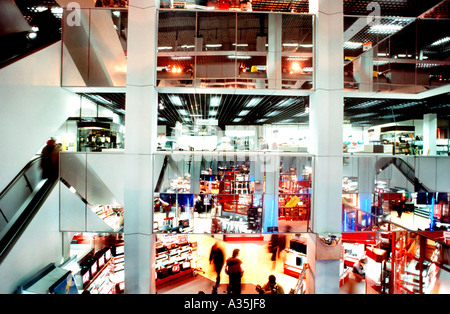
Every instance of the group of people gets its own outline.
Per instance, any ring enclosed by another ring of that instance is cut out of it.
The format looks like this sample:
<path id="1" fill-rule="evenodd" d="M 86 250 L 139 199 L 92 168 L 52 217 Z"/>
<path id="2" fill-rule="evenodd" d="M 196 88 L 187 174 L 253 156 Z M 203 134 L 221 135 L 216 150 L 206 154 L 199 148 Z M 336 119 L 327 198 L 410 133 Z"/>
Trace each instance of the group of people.
<path id="1" fill-rule="evenodd" d="M 229 277 L 229 284 L 227 290 L 227 294 L 241 294 L 241 281 L 244 271 L 243 263 L 239 258 L 239 254 L 240 250 L 237 248 L 232 251 L 232 256 L 225 260 L 226 253 L 222 245 L 218 241 L 212 246 L 209 259 L 210 263 L 214 265 L 214 269 L 217 275 L 215 284 L 213 288 L 213 293 L 216 294 L 221 280 L 220 276 L 223 268 L 225 265 L 225 272 Z M 275 275 L 270 275 L 267 283 L 262 286 L 258 285 L 255 287 L 259 294 L 284 294 L 284 290 L 281 285 L 277 284 Z"/>

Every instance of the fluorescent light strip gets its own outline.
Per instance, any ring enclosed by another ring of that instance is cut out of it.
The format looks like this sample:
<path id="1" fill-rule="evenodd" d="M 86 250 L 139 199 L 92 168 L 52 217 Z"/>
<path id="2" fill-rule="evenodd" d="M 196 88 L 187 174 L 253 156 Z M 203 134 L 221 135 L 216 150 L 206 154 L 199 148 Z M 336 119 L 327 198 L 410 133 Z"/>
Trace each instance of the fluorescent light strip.
<path id="1" fill-rule="evenodd" d="M 170 96 L 170 98 L 172 102 L 175 106 L 183 106 L 183 105 L 180 98 L 178 97 L 180 96 Z"/>
<path id="2" fill-rule="evenodd" d="M 221 101 L 220 97 L 212 97 L 210 103 L 210 107 L 219 107 L 220 105 L 220 99 Z"/>
<path id="3" fill-rule="evenodd" d="M 282 107 L 286 107 L 292 104 L 295 101 L 292 99 L 285 99 L 278 103 L 275 107 L 277 108 Z"/>
<path id="4" fill-rule="evenodd" d="M 306 61 L 310 60 L 310 57 L 298 56 L 290 56 L 285 60 L 290 61 Z"/>
<path id="5" fill-rule="evenodd" d="M 251 59 L 251 56 L 235 56 L 231 55 L 227 57 L 230 59 L 239 59 L 246 60 Z"/>
<path id="6" fill-rule="evenodd" d="M 436 41 L 429 46 L 438 46 L 444 44 L 448 42 L 450 42 L 450 37 L 446 37 L 444 38 L 443 38 L 439 40 Z"/>
<path id="7" fill-rule="evenodd" d="M 399 25 L 394 25 L 390 24 L 392 25 L 373 25 L 368 31 L 368 33 L 377 34 L 392 34 L 397 32 L 403 28 L 403 26 Z"/>
<path id="8" fill-rule="evenodd" d="M 205 47 L 212 48 L 217 48 L 222 47 L 222 44 L 206 44 Z"/>
<path id="9" fill-rule="evenodd" d="M 251 110 L 243 110 L 237 115 L 239 116 L 243 116 L 247 115 L 250 111 Z"/>
<path id="10" fill-rule="evenodd" d="M 266 117 L 272 117 L 277 115 L 281 112 L 279 111 L 274 111 L 266 115 Z"/>
<path id="11" fill-rule="evenodd" d="M 352 42 L 348 41 L 344 43 L 344 49 L 358 49 L 362 47 L 363 45 L 362 43 L 354 42 Z"/>
<path id="12" fill-rule="evenodd" d="M 252 108 L 256 106 L 262 99 L 263 98 L 252 98 L 247 104 L 245 107 L 248 108 Z"/>
<path id="13" fill-rule="evenodd" d="M 171 59 L 174 60 L 189 60 L 193 58 L 190 56 L 172 56 Z"/>

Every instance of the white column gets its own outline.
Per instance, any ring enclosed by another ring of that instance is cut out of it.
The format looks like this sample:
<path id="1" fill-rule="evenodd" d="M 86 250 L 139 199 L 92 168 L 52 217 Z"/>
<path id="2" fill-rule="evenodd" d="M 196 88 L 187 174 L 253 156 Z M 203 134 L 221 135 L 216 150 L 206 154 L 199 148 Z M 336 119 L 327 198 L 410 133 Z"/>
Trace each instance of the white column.
<path id="1" fill-rule="evenodd" d="M 333 247 L 329 248 L 321 243 L 320 237 L 329 234 L 339 236 L 341 232 L 342 214 L 342 200 L 343 154 L 342 150 L 343 134 L 343 6 L 343 0 L 310 0 L 310 12 L 315 14 L 314 24 L 314 74 L 314 91 L 310 97 L 310 123 L 311 143 L 310 152 L 315 156 L 313 180 L 312 224 L 311 228 L 314 234 L 309 234 L 308 241 L 308 262 L 311 267 L 310 273 L 307 279 L 307 293 L 339 293 L 339 280 L 340 251 Z"/>
<path id="2" fill-rule="evenodd" d="M 268 48 L 267 67 L 268 83 L 269 89 L 281 89 L 282 77 L 281 59 L 282 41 L 282 14 L 271 13 L 269 14 L 268 29 Z"/>
<path id="3" fill-rule="evenodd" d="M 357 83 L 359 83 L 359 91 L 363 92 L 373 91 L 373 76 L 374 50 L 372 49 L 363 54 L 359 57 L 353 62 L 353 67 L 354 77 Z"/>
<path id="4" fill-rule="evenodd" d="M 367 212 L 371 213 L 371 208 L 374 190 L 375 184 L 375 173 L 376 169 L 375 167 L 376 161 L 376 157 L 358 157 L 358 182 L 359 204 L 359 208 Z"/>
<path id="5" fill-rule="evenodd" d="M 423 120 L 423 155 L 428 155 L 435 156 L 437 153 L 436 149 L 437 139 L 437 114 L 425 114 Z"/>
<path id="6" fill-rule="evenodd" d="M 154 257 L 153 212 L 153 183 L 154 171 L 152 154 L 156 151 L 157 143 L 157 122 L 158 94 L 156 88 L 157 34 L 159 0 L 130 0 L 129 4 L 127 81 L 126 98 L 126 115 L 125 122 L 126 130 L 125 153 L 125 198 L 124 202 L 125 222 L 124 230 L 125 248 L 125 293 L 140 294 L 155 293 Z"/>

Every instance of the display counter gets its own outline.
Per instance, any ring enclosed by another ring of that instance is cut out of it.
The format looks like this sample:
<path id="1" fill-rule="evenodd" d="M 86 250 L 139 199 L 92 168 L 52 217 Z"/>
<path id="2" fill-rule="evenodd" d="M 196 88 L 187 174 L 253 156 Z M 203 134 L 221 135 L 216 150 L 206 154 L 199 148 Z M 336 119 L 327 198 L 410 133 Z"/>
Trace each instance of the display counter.
<path id="1" fill-rule="evenodd" d="M 155 246 L 155 261 L 156 283 L 156 287 L 161 287 L 171 281 L 182 278 L 182 277 L 191 276 L 194 270 L 192 266 L 194 261 L 197 249 L 196 243 L 190 243 L 187 235 L 159 235 Z"/>

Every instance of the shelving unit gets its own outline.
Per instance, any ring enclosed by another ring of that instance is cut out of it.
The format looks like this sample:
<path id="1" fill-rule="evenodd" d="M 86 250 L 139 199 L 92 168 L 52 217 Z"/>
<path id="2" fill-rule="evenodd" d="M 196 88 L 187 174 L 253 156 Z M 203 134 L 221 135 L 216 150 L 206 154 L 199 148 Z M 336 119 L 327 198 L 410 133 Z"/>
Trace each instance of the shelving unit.
<path id="1" fill-rule="evenodd" d="M 394 155 L 408 155 L 412 153 L 410 149 L 413 145 L 415 141 L 415 126 L 393 126 L 391 127 L 381 128 L 380 137 L 380 141 L 384 144 L 392 144 L 394 148 Z"/>
<path id="2" fill-rule="evenodd" d="M 161 237 L 161 241 L 158 241 L 155 246 L 156 248 L 156 261 L 155 265 L 156 277 L 156 286 L 160 287 L 169 282 L 176 279 L 187 276 L 191 276 L 194 270 L 192 266 L 194 252 L 196 251 L 196 246 L 189 242 L 186 235 L 181 236 L 177 235 L 166 235 Z"/>
<path id="3" fill-rule="evenodd" d="M 278 203 L 279 215 L 279 219 L 284 220 L 307 220 L 309 217 L 311 206 L 311 173 L 308 172 L 302 173 L 301 180 L 298 180 L 296 171 L 292 169 L 288 172 L 280 174 Z"/>

